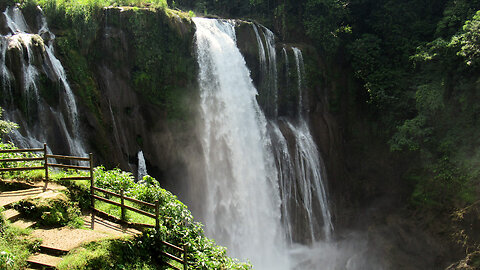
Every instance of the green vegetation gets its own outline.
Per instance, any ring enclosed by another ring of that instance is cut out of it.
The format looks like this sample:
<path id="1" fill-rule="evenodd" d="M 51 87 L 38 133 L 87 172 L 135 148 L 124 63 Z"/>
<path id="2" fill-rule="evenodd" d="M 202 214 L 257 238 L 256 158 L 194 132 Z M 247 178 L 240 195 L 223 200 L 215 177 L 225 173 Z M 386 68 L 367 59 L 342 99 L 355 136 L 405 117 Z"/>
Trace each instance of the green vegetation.
<path id="1" fill-rule="evenodd" d="M 0 270 L 6 270 L 21 269 L 26 266 L 26 261 L 28 257 L 38 249 L 39 241 L 27 237 L 29 234 L 29 230 L 21 229 L 11 226 L 8 221 L 5 221 L 2 214 L 3 210 L 0 207 Z"/>
<path id="2" fill-rule="evenodd" d="M 194 269 L 251 269 L 248 264 L 241 263 L 227 256 L 225 248 L 217 246 L 215 242 L 204 236 L 202 224 L 195 222 L 188 208 L 171 193 L 161 188 L 158 180 L 146 175 L 141 183 L 136 183 L 131 173 L 125 172 L 118 169 L 107 170 L 103 167 L 96 167 L 94 173 L 96 186 L 113 192 L 119 193 L 122 188 L 126 196 L 152 203 L 157 200 L 160 202 L 161 225 L 159 230 L 148 230 L 138 237 L 134 239 L 114 240 L 85 246 L 70 255 L 65 266 L 75 265 L 76 269 L 102 269 L 118 259 L 119 265 L 117 269 L 143 269 L 140 267 L 154 267 L 161 264 L 162 259 L 158 252 L 167 248 L 160 243 L 160 239 L 180 246 L 186 245 L 189 255 L 188 259 Z M 89 193 L 89 183 L 85 181 L 62 181 L 61 183 L 69 187 L 69 194 L 78 194 L 81 189 L 85 195 Z M 96 201 L 96 208 L 120 219 L 120 207 Z M 127 220 L 134 223 L 155 224 L 153 219 L 127 211 Z M 120 200 L 111 196 L 105 196 L 109 199 L 119 202 Z M 142 206 L 127 202 L 126 204 L 138 208 Z M 155 212 L 150 208 L 142 208 L 146 211 Z M 106 197 L 100 193 L 98 195 Z"/>
<path id="3" fill-rule="evenodd" d="M 81 213 L 77 203 L 72 203 L 64 193 L 57 192 L 47 196 L 38 196 L 22 200 L 15 204 L 14 208 L 26 216 L 32 219 L 38 220 L 38 224 L 44 226 L 67 226 L 78 228 L 83 225 L 83 221 L 80 217 Z"/>
<path id="4" fill-rule="evenodd" d="M 0 132 L 0 136 L 2 136 L 8 133 L 17 128 L 18 128 L 18 125 L 15 123 L 9 121 L 3 120 L 0 119 Z M 4 109 L 0 108 L 0 118 L 2 117 L 3 110 Z"/>
<path id="5" fill-rule="evenodd" d="M 67 255 L 58 266 L 58 269 L 109 269 L 128 269 L 149 270 L 158 269 L 155 263 L 145 253 L 143 249 L 138 249 L 136 240 L 128 239 L 103 240 L 96 242 L 92 242 L 84 245 L 80 248 L 74 250 Z"/>
<path id="6" fill-rule="evenodd" d="M 184 204 L 177 199 L 173 194 L 161 188 L 158 180 L 146 175 L 141 183 L 136 183 L 131 173 L 125 172 L 118 169 L 107 170 L 102 166 L 95 168 L 94 174 L 96 186 L 114 192 L 124 191 L 126 196 L 149 202 L 159 201 L 161 217 L 159 230 L 147 230 L 142 234 L 134 238 L 120 239 L 90 243 L 70 253 L 59 269 L 158 269 L 163 263 L 159 251 L 170 249 L 160 242 L 167 241 L 187 248 L 189 254 L 188 261 L 194 269 L 251 269 L 249 264 L 241 263 L 227 256 L 225 248 L 216 245 L 214 241 L 205 237 L 201 224 L 194 221 L 193 216 Z M 86 173 L 69 170 L 50 171 L 50 179 L 68 187 L 65 193 L 53 192 L 46 193 L 20 201 L 13 207 L 23 214 L 37 221 L 38 225 L 47 226 L 67 226 L 80 227 L 83 223 L 80 217 L 80 210 L 89 211 L 90 201 L 90 182 L 86 181 L 61 180 L 61 178 L 71 176 L 86 176 Z M 0 265 L 1 269 L 17 269 L 24 266 L 26 258 L 37 248 L 39 242 L 25 238 L 28 232 L 11 227 L 0 217 Z M 95 207 L 120 219 L 120 207 L 97 201 Z M 153 219 L 127 211 L 127 219 L 133 223 L 156 224 Z M 8 174 L 8 178 L 17 180 L 32 181 L 27 174 L 20 172 Z M 0 190 L 5 190 L 15 188 L 25 188 L 19 184 L 2 182 Z M 4 158 L 24 157 L 22 153 L 7 153 L 0 157 Z M 17 149 L 11 144 L 1 144 L 0 149 Z M 23 166 L 40 166 L 39 162 L 20 165 Z M 43 175 L 39 173 L 35 175 L 35 180 L 40 180 Z M 126 203 L 131 206 L 142 207 L 131 203 Z M 153 212 L 149 207 L 142 210 Z"/>

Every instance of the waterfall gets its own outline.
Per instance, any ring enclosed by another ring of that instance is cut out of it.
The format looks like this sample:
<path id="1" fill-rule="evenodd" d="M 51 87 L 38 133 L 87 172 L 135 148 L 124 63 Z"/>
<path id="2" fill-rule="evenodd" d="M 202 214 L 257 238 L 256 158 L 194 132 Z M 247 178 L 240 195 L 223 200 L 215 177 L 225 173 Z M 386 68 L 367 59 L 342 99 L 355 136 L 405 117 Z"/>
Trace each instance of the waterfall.
<path id="1" fill-rule="evenodd" d="M 0 38 L 0 70 L 1 74 L 3 89 L 2 87 L 4 97 L 3 98 L 4 103 L 13 102 L 13 95 L 11 89 L 11 83 L 10 85 L 11 76 L 6 65 L 6 54 L 8 46 L 8 42 L 6 38 L 2 36 Z"/>
<path id="2" fill-rule="evenodd" d="M 295 160 L 297 171 L 297 178 L 299 180 L 302 191 L 304 204 L 307 211 L 311 226 L 318 223 L 312 216 L 313 203 L 318 202 L 323 219 L 323 227 L 324 235 L 327 240 L 331 239 L 331 234 L 333 227 L 330 210 L 328 204 L 327 195 L 325 189 L 323 164 L 315 143 L 313 139 L 303 112 L 303 87 L 304 65 L 302 51 L 294 46 L 292 49 L 294 53 L 297 72 L 298 97 L 299 101 L 298 106 L 297 127 L 288 122 L 289 128 L 295 136 L 296 146 L 296 153 Z M 319 240 L 314 237 L 312 226 L 311 228 L 312 240 Z"/>
<path id="3" fill-rule="evenodd" d="M 259 33 L 257 26 L 254 24 L 252 24 L 253 30 L 254 28 L 254 33 L 255 33 L 259 51 L 259 59 L 260 69 L 265 75 L 267 68 L 267 66 L 265 52 L 264 46 L 260 36 Z"/>
<path id="4" fill-rule="evenodd" d="M 319 269 L 313 263 L 319 245 L 330 245 L 333 229 L 325 184 L 323 162 L 309 129 L 303 107 L 304 77 L 303 57 L 299 49 L 294 48 L 298 90 L 298 113 L 294 118 L 278 117 L 278 93 L 275 41 L 272 31 L 261 26 L 265 47 L 257 26 L 253 26 L 259 49 L 259 62 L 263 79 L 268 81 L 269 101 L 274 107 L 266 106 L 265 110 L 275 108 L 271 120 L 267 119 L 257 102 L 258 93 L 253 84 L 244 59 L 237 48 L 233 21 L 193 18 L 197 28 L 196 39 L 197 58 L 199 66 L 200 106 L 199 112 L 201 121 L 199 131 L 205 163 L 206 178 L 202 184 L 206 187 L 206 194 L 196 196 L 205 200 L 197 203 L 204 205 L 203 217 L 207 234 L 215 238 L 219 244 L 227 246 L 229 254 L 244 260 L 249 259 L 256 269 Z M 299 250 L 312 253 L 312 257 L 306 259 L 298 256 Z M 284 47 L 285 64 L 288 64 L 288 55 Z"/>
<path id="5" fill-rule="evenodd" d="M 303 118 L 303 81 L 304 67 L 303 56 L 299 48 L 293 47 L 292 49 L 294 53 L 295 58 L 297 75 L 298 95 L 298 114 L 300 118 Z"/>
<path id="6" fill-rule="evenodd" d="M 257 269 L 289 269 L 286 251 L 286 243 L 281 224 L 280 200 L 278 190 L 278 181 L 270 141 L 267 135 L 267 122 L 256 101 L 257 92 L 250 78 L 245 62 L 236 45 L 235 32 L 233 22 L 209 19 L 193 18 L 197 27 L 196 36 L 196 48 L 199 67 L 200 105 L 200 113 L 202 120 L 200 131 L 205 162 L 207 198 L 203 205 L 205 209 L 204 217 L 207 234 L 214 237 L 221 244 L 227 246 L 230 254 L 243 260 L 250 259 Z"/>
<path id="7" fill-rule="evenodd" d="M 149 173 L 147 173 L 146 162 L 143 153 L 143 151 L 139 151 L 138 154 L 138 172 L 137 177 L 138 181 L 142 181 L 144 176 L 145 176 Z"/>
<path id="8" fill-rule="evenodd" d="M 64 98 L 64 102 L 68 113 L 69 119 L 72 124 L 72 130 L 71 135 L 72 139 L 70 145 L 70 149 L 72 153 L 78 156 L 86 156 L 87 154 L 84 148 L 82 140 L 81 141 L 78 119 L 78 111 L 77 106 L 74 95 L 68 82 L 65 71 L 60 61 L 55 57 L 54 50 L 54 45 L 55 35 L 50 31 L 47 23 L 46 18 L 39 6 L 38 8 L 41 15 L 41 20 L 42 24 L 40 29 L 38 33 L 40 36 L 49 38 L 48 43 L 45 48 L 48 58 L 52 64 L 52 68 L 55 74 L 62 84 L 64 91 L 65 89 Z"/>
<path id="9" fill-rule="evenodd" d="M 273 118 L 276 118 L 278 115 L 278 93 L 277 70 L 276 52 L 275 45 L 275 35 L 268 28 L 262 27 L 264 35 L 266 42 L 266 49 L 268 57 L 268 84 L 269 82 L 268 92 L 271 97 L 272 102 L 270 110 L 271 110 L 273 114 Z"/>
<path id="10" fill-rule="evenodd" d="M 77 104 L 73 93 L 67 79 L 65 71 L 60 61 L 55 57 L 54 50 L 55 35 L 49 30 L 47 22 L 42 10 L 38 7 L 40 19 L 40 28 L 36 35 L 32 33 L 19 7 L 7 7 L 3 14 L 8 27 L 11 33 L 2 37 L 1 66 L 3 90 L 5 95 L 9 96 L 13 103 L 13 97 L 10 81 L 12 77 L 5 63 L 5 56 L 8 48 L 18 48 L 20 55 L 20 62 L 22 67 L 23 87 L 26 97 L 28 114 L 37 113 L 34 117 L 39 120 L 35 123 L 27 123 L 18 111 L 13 108 L 7 108 L 5 115 L 6 119 L 20 124 L 22 131 L 13 132 L 10 136 L 13 141 L 25 147 L 39 147 L 45 142 L 48 135 L 45 130 L 45 126 L 55 124 L 61 129 L 63 137 L 68 145 L 71 154 L 79 156 L 87 156 L 80 133 Z M 62 99 L 59 105 L 67 111 L 66 116 L 61 112 L 51 107 L 40 97 L 37 85 L 38 70 L 34 63 L 35 60 L 44 61 L 42 68 L 45 73 L 53 76 L 62 86 Z M 32 40 L 39 40 L 42 39 L 45 45 L 45 52 L 42 56 L 44 60 L 36 59 L 32 49 Z M 24 47 L 28 55 L 23 56 Z M 25 118 L 33 117 L 32 114 Z"/>

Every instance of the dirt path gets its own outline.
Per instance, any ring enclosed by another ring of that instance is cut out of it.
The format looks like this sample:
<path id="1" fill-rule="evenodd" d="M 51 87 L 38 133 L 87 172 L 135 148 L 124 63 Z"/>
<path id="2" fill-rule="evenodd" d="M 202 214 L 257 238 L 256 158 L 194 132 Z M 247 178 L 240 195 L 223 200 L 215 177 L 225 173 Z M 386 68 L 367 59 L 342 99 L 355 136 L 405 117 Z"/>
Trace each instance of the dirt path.
<path id="1" fill-rule="evenodd" d="M 32 265 L 40 268 L 44 267 L 52 269 L 61 261 L 61 255 L 65 254 L 84 243 L 103 239 L 123 237 L 123 236 L 140 234 L 140 231 L 133 229 L 124 227 L 121 225 L 95 216 L 94 225 L 94 230 L 91 230 L 91 216 L 81 216 L 84 221 L 84 227 L 78 229 L 66 227 L 54 228 L 34 228 L 32 232 L 32 237 L 42 239 L 41 252 L 32 255 L 28 261 Z M 65 189 L 65 187 L 54 183 L 49 183 L 47 191 L 43 192 L 43 183 L 39 182 L 26 189 L 0 192 L 0 207 L 4 207 L 24 199 L 35 196 L 52 196 L 52 194 Z M 9 209 L 9 214 L 12 218 L 12 225 L 22 227 L 27 220 L 17 212 L 13 209 Z"/>

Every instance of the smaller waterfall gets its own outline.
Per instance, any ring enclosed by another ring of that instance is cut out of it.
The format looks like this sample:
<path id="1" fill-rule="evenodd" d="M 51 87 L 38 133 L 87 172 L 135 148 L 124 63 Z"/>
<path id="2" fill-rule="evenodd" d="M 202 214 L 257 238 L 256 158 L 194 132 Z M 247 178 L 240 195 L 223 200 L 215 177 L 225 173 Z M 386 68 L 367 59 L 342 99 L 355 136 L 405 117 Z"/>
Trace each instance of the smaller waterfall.
<path id="1" fill-rule="evenodd" d="M 54 45 L 55 35 L 50 31 L 44 14 L 40 7 L 38 7 L 39 11 L 41 15 L 41 20 L 42 24 L 38 34 L 44 37 L 49 38 L 48 43 L 45 48 L 48 58 L 52 64 L 52 68 L 55 74 L 62 84 L 65 91 L 65 101 L 66 109 L 68 113 L 70 122 L 72 123 L 72 130 L 71 135 L 72 139 L 71 144 L 71 150 L 75 155 L 82 156 L 86 156 L 87 154 L 84 149 L 83 143 L 81 139 L 80 134 L 78 115 L 78 111 L 77 106 L 74 95 L 68 82 L 65 71 L 60 61 L 55 57 L 54 50 Z"/>
<path id="2" fill-rule="evenodd" d="M 268 29 L 262 26 L 258 29 L 257 25 L 253 24 L 252 25 L 256 38 L 259 52 L 260 80 L 260 94 L 262 98 L 261 104 L 267 117 L 276 119 L 278 115 L 278 92 L 277 69 L 277 65 L 275 45 L 275 35 Z M 265 41 L 265 47 L 260 34 L 260 30 Z"/>
<path id="3" fill-rule="evenodd" d="M 294 223 L 291 214 L 291 203 L 298 204 L 294 182 L 295 176 L 295 170 L 289 150 L 287 141 L 276 123 L 271 121 L 269 129 L 271 133 L 270 137 L 272 138 L 273 149 L 277 167 L 279 184 L 281 199 L 282 224 L 284 228 L 287 241 L 290 246 L 293 242 L 293 229 Z"/>
<path id="4" fill-rule="evenodd" d="M 294 162 L 296 170 L 297 183 L 301 196 L 300 200 L 307 215 L 308 223 L 308 228 L 312 242 L 322 240 L 315 233 L 315 227 L 323 222 L 323 235 L 326 240 L 330 240 L 333 228 L 330 211 L 328 204 L 326 192 L 324 186 L 324 176 L 322 175 L 323 167 L 322 169 L 323 162 L 320 157 L 315 143 L 311 135 L 306 122 L 301 118 L 299 125 L 295 126 L 288 122 L 287 125 L 295 137 L 295 151 Z M 322 218 L 321 220 L 315 217 L 315 210 L 320 210 Z"/>
<path id="5" fill-rule="evenodd" d="M 10 79 L 11 81 L 11 75 L 6 65 L 6 54 L 8 46 L 8 42 L 6 37 L 0 36 L 0 64 L 1 80 L 3 87 L 2 89 L 3 93 L 3 100 L 5 104 L 13 102 L 13 96 L 11 88 Z"/>
<path id="6" fill-rule="evenodd" d="M 304 67 L 303 56 L 300 49 L 293 47 L 292 49 L 294 53 L 296 65 L 298 90 L 298 111 L 299 117 L 303 117 L 303 102 L 304 104 L 303 97 L 303 87 Z"/>
<path id="7" fill-rule="evenodd" d="M 19 7 L 7 7 L 3 14 L 11 33 L 2 37 L 1 71 L 4 96 L 10 96 L 10 100 L 13 102 L 12 88 L 10 82 L 13 78 L 5 63 L 5 56 L 8 48 L 18 48 L 20 55 L 21 75 L 23 90 L 27 104 L 27 116 L 23 117 L 19 112 L 14 112 L 15 108 L 7 109 L 5 116 L 8 120 L 19 123 L 21 127 L 21 132 L 15 132 L 10 135 L 13 140 L 19 143 L 32 143 L 25 147 L 39 146 L 37 142 L 46 142 L 46 137 L 52 135 L 46 133 L 45 126 L 52 124 L 52 120 L 61 129 L 63 137 L 68 145 L 71 154 L 79 156 L 87 156 L 80 133 L 77 104 L 73 93 L 67 80 L 65 71 L 60 61 L 55 57 L 54 50 L 55 35 L 49 30 L 45 16 L 39 7 L 38 12 L 40 28 L 37 34 L 32 34 Z M 37 78 L 42 70 L 51 77 L 55 76 L 64 91 L 61 93 L 62 99 L 60 103 L 61 107 L 59 110 L 48 106 L 40 96 L 37 84 Z M 37 45 L 41 39 L 44 43 L 45 52 L 40 52 L 42 59 L 35 59 L 33 40 Z M 34 123 L 28 123 L 23 118 L 33 118 L 38 120 Z M 46 61 L 37 69 L 38 61 Z M 67 115 L 61 114 L 61 108 L 65 110 Z M 7 101 L 4 97 L 5 104 L 8 108 Z M 23 55 L 25 49 L 27 54 Z"/>
<path id="8" fill-rule="evenodd" d="M 267 67 L 265 52 L 264 46 L 260 36 L 259 33 L 257 26 L 253 23 L 252 26 L 254 30 L 254 34 L 255 33 L 258 46 L 259 54 L 259 62 L 262 73 L 266 73 Z"/>
<path id="9" fill-rule="evenodd" d="M 18 7 L 14 6 L 16 7 L 7 7 L 4 13 L 6 20 L 7 24 L 10 29 L 14 34 L 19 33 L 25 33 L 29 32 L 29 29 L 21 11 Z"/>
<path id="10" fill-rule="evenodd" d="M 144 156 L 143 151 L 139 151 L 138 154 L 138 172 L 137 176 L 138 181 L 142 181 L 144 176 L 145 176 L 149 173 L 147 173 L 146 162 Z"/>

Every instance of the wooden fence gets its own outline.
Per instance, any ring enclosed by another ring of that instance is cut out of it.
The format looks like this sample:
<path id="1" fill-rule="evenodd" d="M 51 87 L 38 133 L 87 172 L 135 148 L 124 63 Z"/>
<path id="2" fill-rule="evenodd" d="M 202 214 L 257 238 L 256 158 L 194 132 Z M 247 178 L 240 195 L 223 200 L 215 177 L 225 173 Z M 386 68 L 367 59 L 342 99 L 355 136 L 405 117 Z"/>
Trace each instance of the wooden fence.
<path id="1" fill-rule="evenodd" d="M 155 227 L 158 231 L 160 223 L 159 202 L 157 199 L 154 204 L 146 202 L 125 196 L 123 190 L 118 194 L 95 186 L 93 167 L 93 156 L 90 152 L 89 157 L 83 157 L 67 156 L 48 154 L 46 143 L 43 148 L 25 149 L 14 149 L 0 150 L 0 153 L 37 153 L 42 152 L 44 156 L 38 157 L 25 157 L 0 159 L 0 163 L 7 162 L 16 162 L 43 161 L 43 166 L 32 166 L 18 167 L 0 168 L 0 172 L 26 171 L 29 170 L 45 170 L 45 184 L 42 191 L 46 191 L 49 180 L 49 167 L 65 169 L 70 169 L 88 171 L 90 176 L 78 176 L 61 178 L 61 180 L 90 180 L 91 214 L 91 229 L 94 229 L 95 212 L 108 215 L 100 210 L 95 208 L 95 199 L 103 202 L 121 207 L 121 222 L 126 222 L 126 210 L 130 210 L 145 216 L 155 219 Z M 180 256 L 176 256 L 162 250 L 161 255 L 168 258 L 176 261 L 182 264 L 184 269 L 188 269 L 187 252 L 186 246 L 180 247 L 164 241 L 161 241 L 162 244 L 181 254 Z M 83 161 L 88 162 L 88 166 L 75 165 L 55 163 L 49 163 L 48 159 L 64 160 L 77 161 Z M 130 206 L 125 205 L 125 200 L 154 209 L 155 214 Z M 120 203 L 108 199 L 97 195 L 95 195 L 95 191 L 115 197 L 120 198 Z M 166 261 L 163 262 L 174 269 L 182 270 Z M 153 225 L 147 224 L 139 224 L 135 224 L 146 227 L 153 227 Z"/>

